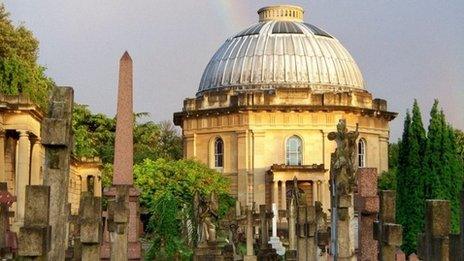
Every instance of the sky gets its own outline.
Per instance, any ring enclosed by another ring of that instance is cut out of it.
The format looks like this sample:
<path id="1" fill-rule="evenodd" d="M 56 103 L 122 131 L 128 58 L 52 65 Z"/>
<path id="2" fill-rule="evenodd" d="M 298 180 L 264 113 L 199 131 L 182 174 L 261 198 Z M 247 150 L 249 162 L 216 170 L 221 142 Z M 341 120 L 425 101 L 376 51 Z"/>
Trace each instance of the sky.
<path id="1" fill-rule="evenodd" d="M 390 111 L 399 112 L 398 118 L 391 123 L 391 141 L 396 141 L 401 135 L 404 116 L 416 97 L 421 107 L 426 127 L 428 123 L 428 115 L 434 99 L 438 98 L 450 124 L 464 130 L 464 0 L 435 1 L 414 0 L 367 1 L 363 0 L 349 1 L 323 0 L 287 1 L 213 0 L 66 0 L 3 0 L 15 24 L 23 23 L 31 29 L 40 42 L 39 62 L 47 68 L 47 74 L 53 78 L 58 85 L 71 86 L 75 88 L 75 101 L 82 104 L 88 104 L 92 111 L 115 115 L 119 57 L 128 50 L 134 62 L 134 110 L 138 112 L 149 112 L 153 121 L 172 120 L 172 114 L 182 109 L 183 99 L 195 96 L 203 71 L 211 57 L 227 38 L 259 20 L 256 11 L 261 7 L 274 4 L 295 4 L 305 8 L 305 21 L 320 27 L 336 37 L 350 52 L 360 67 L 368 90 L 377 98 L 387 99 Z"/>

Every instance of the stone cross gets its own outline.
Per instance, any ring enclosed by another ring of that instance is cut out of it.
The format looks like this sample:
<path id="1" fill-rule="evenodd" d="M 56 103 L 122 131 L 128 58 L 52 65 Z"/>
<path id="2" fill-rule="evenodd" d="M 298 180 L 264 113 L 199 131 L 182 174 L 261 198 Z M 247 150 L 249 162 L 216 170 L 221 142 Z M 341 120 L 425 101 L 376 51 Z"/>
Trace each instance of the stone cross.
<path id="1" fill-rule="evenodd" d="M 79 210 L 80 244 L 81 242 L 81 254 L 82 260 L 96 260 L 100 259 L 100 245 L 102 237 L 102 225 L 101 218 L 102 214 L 101 207 L 101 197 L 95 197 L 92 192 L 86 191 L 82 192 L 80 201 Z"/>
<path id="2" fill-rule="evenodd" d="M 348 132 L 346 125 L 346 120 L 341 119 L 337 126 L 337 131 L 328 134 L 328 139 L 336 142 L 337 146 L 335 152 L 331 154 L 331 162 L 330 173 L 331 187 L 330 187 L 332 203 L 332 229 L 333 233 L 332 238 L 333 252 L 336 258 L 343 260 L 355 260 L 354 237 L 351 225 L 351 220 L 354 214 L 353 203 L 353 191 L 355 184 L 355 175 L 357 170 L 356 159 L 357 148 L 356 141 L 359 134 L 356 126 L 356 131 L 352 131 Z"/>
<path id="3" fill-rule="evenodd" d="M 50 187 L 42 185 L 28 185 L 26 188 L 26 199 L 24 225 L 19 229 L 18 254 L 22 259 L 20 260 L 58 260 L 56 259 L 51 259 L 47 254 L 49 253 L 51 241 L 51 226 L 49 225 L 50 201 Z"/>
<path id="4" fill-rule="evenodd" d="M 380 249 L 378 257 L 379 261 L 383 261 L 396 260 L 397 253 L 402 243 L 402 226 L 395 223 L 396 221 L 396 195 L 395 191 L 387 190 L 383 190 L 379 192 L 380 196 L 380 205 L 379 220 L 374 223 L 374 237 L 379 243 L 379 247 Z"/>
<path id="5" fill-rule="evenodd" d="M 42 143 L 45 148 L 44 180 L 43 185 L 50 187 L 50 213 L 54 213 L 50 215 L 51 239 L 50 251 L 48 254 L 48 260 L 64 260 L 67 247 L 67 238 L 68 218 L 70 211 L 68 203 L 68 190 L 70 165 L 70 161 L 72 141 L 72 115 L 74 99 L 73 98 L 73 89 L 70 87 L 54 87 L 47 117 L 43 120 L 41 132 L 42 136 Z"/>
<path id="6" fill-rule="evenodd" d="M 355 196 L 355 207 L 359 214 L 358 219 L 358 260 L 363 261 L 369 261 L 373 259 L 373 257 L 377 256 L 378 250 L 378 245 L 377 240 L 374 239 L 373 227 L 379 211 L 379 199 L 377 191 L 377 169 L 373 168 L 359 168 L 357 176 L 357 192 Z"/>
<path id="7" fill-rule="evenodd" d="M 118 91 L 116 135 L 115 147 L 113 185 L 110 189 L 105 191 L 105 195 L 109 198 L 108 207 L 108 229 L 111 235 L 111 260 L 140 260 L 141 256 L 141 245 L 139 241 L 140 233 L 139 208 L 138 197 L 140 193 L 137 189 L 133 187 L 133 79 L 132 59 L 126 51 L 120 59 L 119 68 L 119 80 Z M 102 258 L 110 258 L 107 256 L 102 256 Z"/>

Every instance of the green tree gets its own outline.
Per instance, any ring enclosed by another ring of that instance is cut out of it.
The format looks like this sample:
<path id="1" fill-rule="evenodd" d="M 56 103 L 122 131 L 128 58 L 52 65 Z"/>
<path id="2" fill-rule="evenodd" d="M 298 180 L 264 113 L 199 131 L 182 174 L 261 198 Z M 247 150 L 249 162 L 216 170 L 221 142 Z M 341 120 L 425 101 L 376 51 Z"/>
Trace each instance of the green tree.
<path id="1" fill-rule="evenodd" d="M 460 193 L 462 189 L 463 179 L 463 166 L 458 157 L 456 141 L 453 128 L 447 123 L 443 111 L 440 112 L 440 117 L 443 130 L 441 157 L 441 162 L 442 166 L 439 174 L 439 178 L 442 182 L 443 192 L 440 199 L 445 199 L 450 200 L 451 206 L 451 226 L 453 233 L 459 233 L 460 207 Z"/>
<path id="2" fill-rule="evenodd" d="M 186 251 L 188 248 L 188 239 L 193 237 L 192 225 L 188 226 L 187 221 L 193 222 L 194 218 L 193 211 L 193 201 L 195 193 L 199 193 L 203 195 L 208 195 L 212 192 L 218 193 L 220 201 L 219 217 L 223 217 L 234 202 L 228 194 L 229 181 L 219 173 L 198 162 L 190 160 L 182 160 L 174 161 L 161 158 L 155 161 L 146 158 L 142 163 L 136 165 L 134 170 L 135 180 L 134 184 L 141 192 L 140 198 L 142 207 L 147 208 L 151 216 L 149 223 L 149 233 L 152 237 L 151 245 L 148 258 L 152 261 L 156 253 L 162 253 L 171 259 L 174 255 L 187 256 L 192 252 Z"/>
<path id="3" fill-rule="evenodd" d="M 458 157 L 463 164 L 464 164 L 464 133 L 463 131 L 458 129 L 454 129 L 454 134 L 456 142 L 456 148 L 458 155 Z"/>
<path id="4" fill-rule="evenodd" d="M 6 10 L 3 4 L 0 4 L 0 93 L 8 95 L 13 95 L 24 94 L 30 97 L 31 100 L 43 109 L 47 108 L 49 91 L 53 88 L 54 84 L 52 80 L 45 75 L 45 68 L 39 65 L 37 61 L 38 55 L 38 41 L 34 37 L 31 31 L 27 29 L 24 25 L 14 26 L 12 22 L 9 18 L 9 14 Z"/>
<path id="5" fill-rule="evenodd" d="M 398 165 L 399 149 L 400 139 L 397 143 L 393 143 L 389 144 L 389 167 L 388 171 L 384 171 L 379 177 L 378 186 L 380 190 L 394 190 L 396 191 L 397 186 L 396 188 L 397 183 L 396 178 Z"/>
<path id="6" fill-rule="evenodd" d="M 403 135 L 399 154 L 397 178 L 397 217 L 398 221 L 403 227 L 403 250 L 408 254 L 416 251 L 417 247 L 417 240 L 418 234 L 422 231 L 424 223 L 425 204 L 424 193 L 424 181 L 421 174 L 422 164 L 426 143 L 426 136 L 419 107 L 416 99 L 413 106 L 412 117 L 407 113 L 404 125 Z"/>
<path id="7" fill-rule="evenodd" d="M 425 155 L 423 168 L 424 182 L 424 193 L 425 199 L 445 199 L 446 187 L 442 184 L 446 182 L 441 175 L 443 164 L 442 159 L 443 133 L 444 129 L 442 125 L 442 121 L 438 106 L 438 100 L 435 100 L 430 113 L 430 122 L 429 122 Z"/>

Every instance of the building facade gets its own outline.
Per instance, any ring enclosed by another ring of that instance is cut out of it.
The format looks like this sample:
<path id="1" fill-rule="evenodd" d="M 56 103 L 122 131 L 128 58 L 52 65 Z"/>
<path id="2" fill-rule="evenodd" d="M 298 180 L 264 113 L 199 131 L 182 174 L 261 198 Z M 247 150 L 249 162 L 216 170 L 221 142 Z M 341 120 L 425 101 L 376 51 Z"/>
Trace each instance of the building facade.
<path id="1" fill-rule="evenodd" d="M 43 184 L 43 167 L 45 156 L 45 150 L 41 143 L 41 124 L 45 113 L 26 97 L 22 95 L 9 96 L 0 94 L 0 182 L 6 182 L 9 192 L 16 197 L 17 201 L 12 205 L 12 228 L 16 233 L 24 220 L 25 197 L 26 185 L 39 185 Z M 70 169 L 69 188 L 68 200 L 71 207 L 71 214 L 78 214 L 80 195 L 82 191 L 93 190 L 96 196 L 101 196 L 101 172 L 102 164 L 99 158 L 85 159 L 79 159 L 72 156 Z"/>
<path id="2" fill-rule="evenodd" d="M 348 128 L 352 130 L 358 125 L 360 136 L 358 144 L 358 166 L 363 167 L 376 167 L 380 172 L 388 170 L 389 123 L 397 114 L 387 110 L 387 101 L 375 98 L 365 87 L 361 72 L 353 58 L 335 37 L 315 26 L 304 22 L 302 7 L 284 5 L 266 7 L 259 10 L 259 22 L 227 39 L 211 59 L 204 72 L 195 98 L 185 98 L 182 111 L 174 114 L 174 123 L 181 127 L 184 143 L 184 157 L 197 159 L 227 176 L 231 182 L 230 192 L 243 204 L 267 204 L 276 203 L 280 209 L 285 209 L 288 191 L 296 176 L 300 190 L 310 202 L 321 201 L 325 210 L 330 208 L 329 178 L 330 156 L 337 146 L 326 138 L 329 132 L 335 131 L 339 119 L 346 119 Z"/>

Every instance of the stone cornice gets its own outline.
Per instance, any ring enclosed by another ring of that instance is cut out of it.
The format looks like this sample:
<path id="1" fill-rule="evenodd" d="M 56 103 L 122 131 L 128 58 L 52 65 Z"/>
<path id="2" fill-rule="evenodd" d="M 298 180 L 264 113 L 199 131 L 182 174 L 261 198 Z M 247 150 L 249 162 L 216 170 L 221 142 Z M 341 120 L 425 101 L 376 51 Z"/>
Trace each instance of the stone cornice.
<path id="1" fill-rule="evenodd" d="M 0 111 L 17 111 L 29 113 L 33 117 L 41 122 L 44 117 L 44 112 L 26 95 L 21 94 L 19 95 L 8 95 L 0 94 Z"/>
<path id="2" fill-rule="evenodd" d="M 389 121 L 394 120 L 399 113 L 373 109 L 350 106 L 328 105 L 251 105 L 249 106 L 240 106 L 220 108 L 198 110 L 178 112 L 174 113 L 174 121 L 175 125 L 180 126 L 184 118 L 205 116 L 218 115 L 225 115 L 233 113 L 248 112 L 260 112 L 264 111 L 271 112 L 302 112 L 306 111 L 313 112 L 326 112 L 341 111 L 374 117 L 384 118 Z"/>

